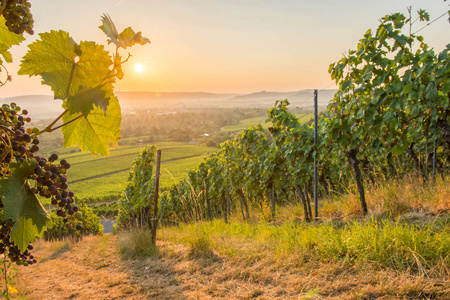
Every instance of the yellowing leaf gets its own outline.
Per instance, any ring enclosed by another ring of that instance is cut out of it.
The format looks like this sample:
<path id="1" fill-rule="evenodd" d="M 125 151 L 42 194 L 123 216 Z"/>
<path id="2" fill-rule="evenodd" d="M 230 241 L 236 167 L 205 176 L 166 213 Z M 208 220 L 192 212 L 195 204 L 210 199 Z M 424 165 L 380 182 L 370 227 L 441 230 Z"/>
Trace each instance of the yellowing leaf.
<path id="1" fill-rule="evenodd" d="M 119 35 L 117 30 L 111 18 L 106 14 L 104 14 L 101 19 L 102 23 L 102 25 L 98 27 L 110 38 L 108 41 L 108 43 L 110 43 L 118 39 Z"/>
<path id="2" fill-rule="evenodd" d="M 121 112 L 118 100 L 115 96 L 111 96 L 106 112 L 106 113 L 100 108 L 96 106 L 94 108 L 87 116 L 84 116 L 80 113 L 74 114 L 66 113 L 63 117 L 64 124 L 76 119 L 76 120 L 62 127 L 61 131 L 64 133 L 64 147 L 78 146 L 83 151 L 90 150 L 95 155 L 107 156 L 109 153 L 109 148 L 111 141 L 115 147 L 117 145 L 117 141 L 120 137 L 120 132 Z"/>
<path id="3" fill-rule="evenodd" d="M 135 33 L 131 27 L 128 27 L 119 34 L 113 22 L 109 16 L 105 14 L 102 18 L 102 25 L 98 27 L 109 37 L 108 43 L 113 43 L 120 47 L 125 48 L 130 47 L 136 44 L 144 45 L 151 42 L 148 38 L 142 36 L 141 32 Z"/>
<path id="4" fill-rule="evenodd" d="M 18 294 L 19 292 L 14 286 L 8 285 L 7 288 L 8 286 L 8 291 L 13 294 Z"/>

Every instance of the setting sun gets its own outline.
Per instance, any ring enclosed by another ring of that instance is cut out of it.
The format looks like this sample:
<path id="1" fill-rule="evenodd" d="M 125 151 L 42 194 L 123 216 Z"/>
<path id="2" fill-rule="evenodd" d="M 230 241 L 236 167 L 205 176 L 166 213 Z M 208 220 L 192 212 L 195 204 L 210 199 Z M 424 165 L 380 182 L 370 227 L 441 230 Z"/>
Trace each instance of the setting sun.
<path id="1" fill-rule="evenodd" d="M 139 73 L 143 72 L 144 68 L 145 67 L 141 64 L 136 64 L 135 67 L 135 71 Z"/>

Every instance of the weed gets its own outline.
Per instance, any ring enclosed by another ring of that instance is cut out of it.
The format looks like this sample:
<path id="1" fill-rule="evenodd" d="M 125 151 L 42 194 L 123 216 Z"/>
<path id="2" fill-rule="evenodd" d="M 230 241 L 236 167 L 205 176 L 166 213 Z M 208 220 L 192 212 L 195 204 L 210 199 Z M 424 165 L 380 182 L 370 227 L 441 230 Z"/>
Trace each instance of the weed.
<path id="1" fill-rule="evenodd" d="M 210 238 L 208 236 L 202 235 L 189 240 L 188 239 L 189 251 L 189 256 L 193 258 L 215 258 L 214 254 L 212 250 L 212 246 Z"/>
<path id="2" fill-rule="evenodd" d="M 119 238 L 120 252 L 124 259 L 132 259 L 140 257 L 157 257 L 160 255 L 157 246 L 152 245 L 151 232 L 148 228 L 133 227 L 126 231 L 119 232 Z"/>

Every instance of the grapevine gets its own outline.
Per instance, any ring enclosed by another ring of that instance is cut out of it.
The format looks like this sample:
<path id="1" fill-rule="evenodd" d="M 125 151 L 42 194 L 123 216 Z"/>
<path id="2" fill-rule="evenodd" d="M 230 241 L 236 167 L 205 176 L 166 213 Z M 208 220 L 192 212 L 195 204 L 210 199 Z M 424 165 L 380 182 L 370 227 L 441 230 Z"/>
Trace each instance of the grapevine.
<path id="1" fill-rule="evenodd" d="M 60 99 L 64 112 L 46 127 L 42 129 L 29 126 L 31 121 L 27 111 L 14 103 L 4 104 L 0 110 L 0 252 L 16 264 L 27 266 L 37 262 L 30 251 L 33 249 L 32 242 L 54 227 L 62 226 L 66 230 L 77 235 L 100 230 L 98 219 L 82 204 L 77 205 L 74 200 L 75 194 L 70 190 L 66 172 L 70 167 L 70 163 L 54 154 L 46 158 L 39 156 L 39 135 L 60 129 L 64 133 L 65 147 L 78 146 L 84 151 L 89 150 L 95 155 L 108 155 L 110 144 L 116 145 L 119 137 L 121 116 L 118 101 L 114 94 L 113 83 L 124 76 L 121 70 L 122 61 L 118 50 L 138 44 L 143 45 L 151 41 L 129 27 L 119 34 L 111 19 L 104 15 L 100 29 L 109 37 L 108 42 L 117 45 L 113 60 L 103 46 L 92 42 L 75 42 L 68 33 L 60 30 L 39 34 L 39 38 L 28 46 L 29 50 L 22 60 L 18 74 L 41 77 L 42 83 L 51 87 L 55 99 Z M 26 0 L 2 0 L 0 8 L 0 72 L 6 72 L 6 80 L 1 82 L 1 86 L 12 80 L 12 76 L 8 73 L 4 63 L 12 62 L 12 56 L 8 49 L 24 40 L 23 33 L 33 34 L 33 18 L 30 10 L 31 4 Z M 48 198 L 56 209 L 51 218 L 40 202 L 40 198 Z"/>
<path id="2" fill-rule="evenodd" d="M 198 167 L 190 172 L 188 178 L 173 186 L 161 195 L 161 205 L 162 217 L 174 223 L 195 221 L 223 217 L 226 222 L 230 211 L 241 209 L 243 219 L 248 218 L 246 204 L 264 212 L 269 207 L 272 217 L 276 214 L 276 206 L 295 201 L 301 201 L 306 221 L 312 219 L 311 204 L 313 181 L 313 159 L 317 156 L 319 176 L 319 196 L 330 196 L 343 193 L 356 184 L 360 198 L 362 215 L 368 214 L 370 208 L 365 199 L 365 190 L 385 179 L 395 179 L 407 174 L 416 173 L 424 180 L 429 180 L 433 159 L 437 170 L 443 178 L 450 168 L 450 44 L 439 53 L 429 48 L 421 36 L 402 32 L 413 20 L 399 13 L 383 17 L 376 31 L 367 31 L 354 50 L 350 50 L 341 60 L 329 66 L 329 73 L 340 87 L 319 121 L 319 144 L 314 146 L 313 129 L 310 125 L 300 124 L 296 117 L 289 112 L 287 100 L 277 101 L 268 114 L 269 129 L 265 130 L 259 126 L 245 130 L 233 139 L 222 144 L 219 151 L 206 157 Z M 429 21 L 429 15 L 423 10 L 419 10 L 419 21 Z"/>
<path id="3" fill-rule="evenodd" d="M 70 164 L 66 160 L 62 160 L 57 164 L 58 156 L 54 153 L 47 159 L 41 157 L 36 154 L 39 150 L 39 140 L 37 134 L 40 131 L 36 128 L 25 128 L 26 124 L 31 123 L 31 118 L 27 116 L 28 111 L 19 107 L 14 103 L 9 104 L 4 104 L 0 110 L 1 117 L 0 120 L 1 127 L 0 134 L 0 168 L 3 178 L 11 176 L 11 166 L 26 167 L 26 177 L 30 183 L 30 192 L 41 197 L 50 198 L 52 205 L 59 206 L 57 215 L 62 218 L 67 227 L 78 227 L 78 222 L 73 215 L 78 211 L 78 207 L 74 204 L 74 193 L 68 189 L 66 170 L 70 168 Z M 19 247 L 11 236 L 15 224 L 9 219 L 3 218 L 0 221 L 1 240 L 0 247 L 0 254 L 4 253 L 9 251 L 8 256 L 11 260 L 19 265 L 29 265 L 37 262 L 31 254 L 29 250 L 33 250 L 31 244 L 27 245 L 25 251 L 23 246 Z M 0 207 L 4 209 L 3 195 L 0 201 Z M 2 186 L 0 190 L 4 191 L 7 186 Z"/>

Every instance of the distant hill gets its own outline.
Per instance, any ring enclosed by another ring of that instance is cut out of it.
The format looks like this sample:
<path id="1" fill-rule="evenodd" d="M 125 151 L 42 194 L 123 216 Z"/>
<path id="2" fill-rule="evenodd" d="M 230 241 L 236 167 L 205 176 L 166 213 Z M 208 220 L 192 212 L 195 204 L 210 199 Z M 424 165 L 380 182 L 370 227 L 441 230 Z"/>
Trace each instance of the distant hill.
<path id="1" fill-rule="evenodd" d="M 35 120 L 36 119 L 45 119 L 53 117 L 62 114 L 63 110 L 61 106 L 62 102 L 61 100 L 54 100 L 53 96 L 49 95 L 26 95 L 22 96 L 18 96 L 5 98 L 0 99 L 0 105 L 4 104 L 8 104 L 14 102 L 18 105 L 23 109 L 27 109 L 31 118 Z"/>
<path id="2" fill-rule="evenodd" d="M 293 107 L 313 107 L 313 89 L 304 90 L 288 92 L 272 92 L 264 91 L 246 94 L 220 94 L 197 92 L 192 93 L 138 92 L 117 92 L 118 97 L 124 110 L 145 109 L 161 109 L 166 110 L 170 108 L 176 110 L 181 109 L 205 107 L 244 107 L 248 108 L 253 107 L 264 107 L 269 108 L 273 106 L 276 100 L 288 99 Z M 326 106 L 335 94 L 336 90 L 319 90 L 319 94 L 318 101 L 320 106 Z"/>
<path id="3" fill-rule="evenodd" d="M 118 91 L 116 94 L 124 112 L 133 111 L 137 109 L 141 110 L 143 109 L 172 110 L 203 107 L 218 106 L 225 100 L 235 96 L 235 94 L 218 94 L 203 92 L 144 92 Z"/>
<path id="4" fill-rule="evenodd" d="M 117 91 L 116 94 L 119 99 L 123 113 L 129 113 L 135 111 L 149 110 L 157 112 L 177 111 L 195 108 L 207 107 L 210 108 L 221 108 L 242 107 L 249 108 L 253 107 L 264 108 L 269 108 L 273 106 L 276 100 L 288 99 L 292 107 L 313 107 L 313 89 L 288 92 L 264 91 L 246 94 L 227 94 L 199 92 L 141 92 Z M 0 104 L 14 102 L 28 110 L 33 119 L 48 118 L 59 115 L 62 111 L 60 100 L 54 100 L 52 95 L 30 95 L 28 96 L 19 96 L 0 99 Z M 319 104 L 323 109 L 332 98 L 337 90 L 319 90 Z"/>
<path id="5" fill-rule="evenodd" d="M 291 106 L 300 107 L 312 107 L 314 103 L 313 100 L 313 89 L 308 89 L 304 90 L 289 92 L 268 92 L 264 91 L 260 92 L 242 95 L 235 96 L 227 101 L 228 106 L 232 106 L 234 105 L 238 106 L 240 105 L 248 107 L 272 107 L 276 100 L 282 100 L 286 99 L 290 102 Z M 318 102 L 320 106 L 326 106 L 333 97 L 336 91 L 335 89 L 331 90 L 319 90 L 318 95 Z"/>

